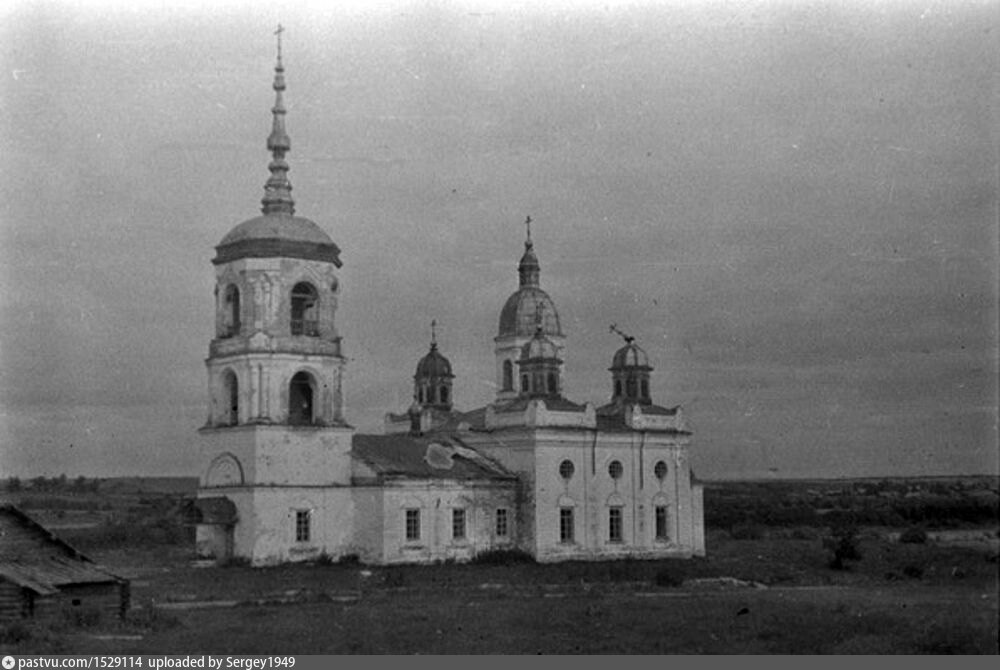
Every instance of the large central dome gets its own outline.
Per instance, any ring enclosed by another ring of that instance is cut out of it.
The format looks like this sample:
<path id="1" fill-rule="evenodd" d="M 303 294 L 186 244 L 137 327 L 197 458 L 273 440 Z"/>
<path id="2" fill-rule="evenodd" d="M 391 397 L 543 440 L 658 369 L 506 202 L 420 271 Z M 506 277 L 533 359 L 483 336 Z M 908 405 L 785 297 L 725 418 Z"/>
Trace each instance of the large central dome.
<path id="1" fill-rule="evenodd" d="M 554 303 L 547 293 L 540 288 L 540 265 L 533 249 L 529 226 L 529 231 L 525 246 L 525 251 L 518 265 L 520 288 L 508 298 L 501 311 L 497 339 L 512 337 L 530 337 L 534 335 L 540 323 L 545 336 L 562 336 L 560 321 Z M 530 225 L 531 220 L 529 216 L 526 223 Z"/>
<path id="2" fill-rule="evenodd" d="M 530 338 L 536 331 L 536 325 L 540 318 L 543 334 L 550 336 L 562 336 L 560 321 L 553 301 L 545 291 L 536 286 L 523 286 L 508 298 L 500 313 L 498 334 L 498 338 L 526 336 Z"/>

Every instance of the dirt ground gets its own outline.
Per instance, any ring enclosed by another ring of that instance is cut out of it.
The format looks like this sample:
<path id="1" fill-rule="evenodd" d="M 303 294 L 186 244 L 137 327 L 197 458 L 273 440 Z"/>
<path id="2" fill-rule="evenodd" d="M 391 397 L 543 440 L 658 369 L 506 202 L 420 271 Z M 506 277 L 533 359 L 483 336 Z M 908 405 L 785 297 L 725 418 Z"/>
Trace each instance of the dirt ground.
<path id="1" fill-rule="evenodd" d="M 690 561 L 622 561 L 603 563 L 403 566 L 393 567 L 294 565 L 263 569 L 243 567 L 194 567 L 186 550 L 110 550 L 94 557 L 131 578 L 134 609 L 126 625 L 55 631 L 20 646 L 65 653 L 225 654 L 462 653 L 824 654 L 843 653 L 998 653 L 998 602 L 996 553 L 989 541 L 967 548 L 942 542 L 916 545 L 894 542 L 883 533 L 869 530 L 860 541 L 862 557 L 846 570 L 832 570 L 821 538 L 795 539 L 800 533 L 737 541 L 720 532 L 709 535 L 709 557 Z"/>

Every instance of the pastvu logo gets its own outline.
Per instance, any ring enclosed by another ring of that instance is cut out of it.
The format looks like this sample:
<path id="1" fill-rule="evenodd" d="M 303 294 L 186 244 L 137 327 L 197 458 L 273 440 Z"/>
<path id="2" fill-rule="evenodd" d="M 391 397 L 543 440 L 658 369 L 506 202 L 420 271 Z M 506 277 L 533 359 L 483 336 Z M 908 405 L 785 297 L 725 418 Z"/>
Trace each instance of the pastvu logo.
<path id="1" fill-rule="evenodd" d="M 2 667 L 6 670 L 11 670 L 15 665 L 15 659 L 11 656 L 3 656 L 2 663 Z"/>

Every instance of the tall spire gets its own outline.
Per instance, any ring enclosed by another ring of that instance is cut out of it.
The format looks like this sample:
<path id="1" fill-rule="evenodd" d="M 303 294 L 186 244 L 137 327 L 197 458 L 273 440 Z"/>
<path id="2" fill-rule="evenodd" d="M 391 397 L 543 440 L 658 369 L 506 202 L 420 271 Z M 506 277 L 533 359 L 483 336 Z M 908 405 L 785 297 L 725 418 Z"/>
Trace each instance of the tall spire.
<path id="1" fill-rule="evenodd" d="M 262 212 L 266 214 L 277 213 L 294 214 L 294 202 L 291 195 L 292 186 L 287 176 L 289 168 L 284 156 L 290 149 L 290 140 L 285 130 L 284 119 L 286 112 L 283 102 L 282 94 L 285 89 L 284 68 L 282 63 L 281 38 L 284 28 L 279 24 L 275 34 L 277 38 L 277 58 L 273 88 L 276 93 L 276 100 L 272 112 L 273 116 L 272 129 L 267 141 L 267 148 L 272 152 L 272 159 L 268 167 L 272 174 L 265 185 L 265 195 L 262 201 Z"/>
<path id="2" fill-rule="evenodd" d="M 527 232 L 525 243 L 525 251 L 519 263 L 519 270 L 520 286 L 539 286 L 539 280 L 540 268 L 537 257 L 533 250 L 533 243 L 531 237 L 531 224 L 532 220 L 529 215 L 525 221 Z"/>

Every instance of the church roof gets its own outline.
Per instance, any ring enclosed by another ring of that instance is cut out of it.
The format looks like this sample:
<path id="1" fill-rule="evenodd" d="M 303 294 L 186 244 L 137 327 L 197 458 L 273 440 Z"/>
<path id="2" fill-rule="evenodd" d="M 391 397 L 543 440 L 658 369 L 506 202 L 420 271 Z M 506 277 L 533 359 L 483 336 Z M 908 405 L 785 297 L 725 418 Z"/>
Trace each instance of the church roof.
<path id="1" fill-rule="evenodd" d="M 418 363 L 415 374 L 415 379 L 423 379 L 431 377 L 454 377 L 450 361 L 438 351 L 436 343 L 432 343 L 429 351 Z"/>
<path id="2" fill-rule="evenodd" d="M 532 336 L 536 329 L 536 318 L 540 315 L 544 334 L 551 336 L 563 336 L 560 320 L 553 301 L 545 291 L 537 286 L 523 286 L 508 298 L 501 311 L 499 319 L 498 337 L 523 336 Z"/>
<path id="3" fill-rule="evenodd" d="M 465 445 L 453 436 L 440 434 L 419 437 L 404 434 L 392 435 L 354 435 L 351 454 L 382 477 L 412 479 L 487 480 L 514 480 L 516 476 L 495 462 Z"/>
<path id="4" fill-rule="evenodd" d="M 628 431 L 635 430 L 627 425 L 625 418 L 626 408 L 629 403 L 619 401 L 606 404 L 596 409 L 598 430 L 613 431 Z M 668 408 L 652 404 L 643 404 L 641 410 L 644 415 L 661 416 L 678 416 L 679 406 Z M 689 436 L 690 431 L 671 429 L 666 431 Z"/>
<path id="5" fill-rule="evenodd" d="M 626 368 L 639 368 L 651 370 L 646 352 L 633 342 L 630 337 L 626 345 L 615 352 L 612 362 L 611 370 L 616 370 Z"/>

